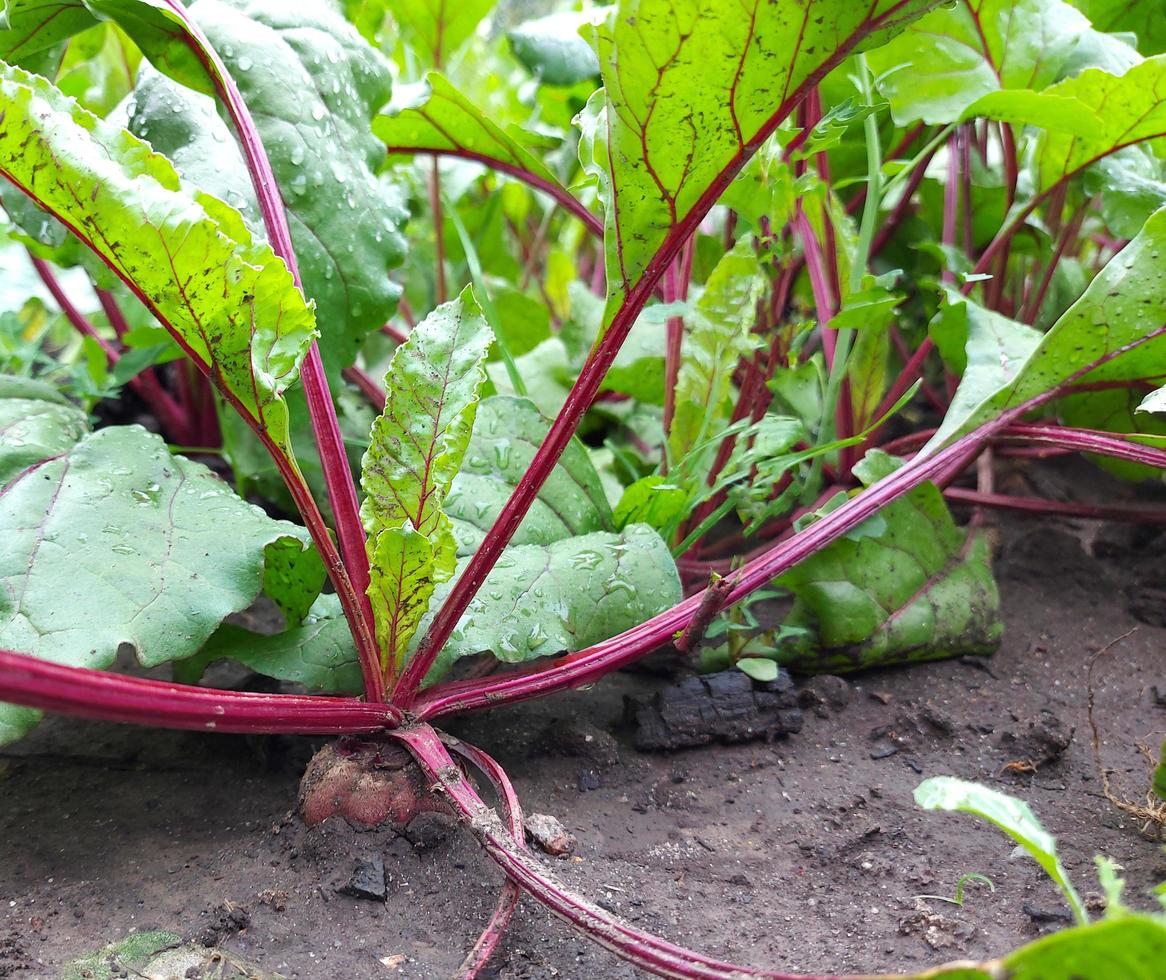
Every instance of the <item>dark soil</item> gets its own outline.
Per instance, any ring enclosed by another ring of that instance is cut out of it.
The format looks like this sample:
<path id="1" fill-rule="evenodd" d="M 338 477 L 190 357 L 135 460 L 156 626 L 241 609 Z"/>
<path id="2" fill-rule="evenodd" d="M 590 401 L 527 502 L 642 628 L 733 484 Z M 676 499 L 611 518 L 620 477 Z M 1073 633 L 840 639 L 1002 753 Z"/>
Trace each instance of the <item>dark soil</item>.
<path id="1" fill-rule="evenodd" d="M 648 673 L 615 676 L 589 691 L 454 722 L 450 729 L 496 755 L 513 776 L 527 811 L 554 814 L 579 841 L 573 857 L 546 860 L 574 887 L 637 924 L 703 951 L 759 966 L 820 971 L 914 970 L 955 958 L 992 956 L 1065 923 L 1065 905 L 1032 861 L 1016 856 L 1001 834 L 963 815 L 924 814 L 912 804 L 912 790 L 926 776 L 951 773 L 1023 796 L 1060 841 L 1063 861 L 1083 893 L 1097 893 L 1092 856 L 1107 853 L 1126 868 L 1130 904 L 1153 908 L 1147 889 L 1166 877 L 1164 852 L 1102 796 L 1086 715 L 1086 670 L 1095 651 L 1136 627 L 1097 663 L 1097 711 L 1104 760 L 1120 793 L 1144 801 L 1149 770 L 1135 743 L 1161 744 L 1166 715 L 1152 688 L 1166 695 L 1166 630 L 1135 618 L 1166 577 L 1161 546 L 1110 528 L 1006 520 L 997 567 L 1007 628 L 1002 649 L 989 661 L 953 661 L 808 683 L 802 732 L 770 743 L 712 745 L 665 754 L 638 752 L 624 721 L 624 695 L 649 695 L 664 682 Z M 501 877 L 469 837 L 435 814 L 422 818 L 407 840 L 387 832 L 358 832 L 334 818 L 308 831 L 290 814 L 303 766 L 319 739 L 263 739 L 137 730 L 56 718 L 0 756 L 0 977 L 52 977 L 67 960 L 138 930 L 163 929 L 220 945 L 264 971 L 300 978 L 445 977 L 455 968 L 494 906 Z M 623 978 L 639 974 L 524 901 L 493 968 L 497 977 Z M 964 908 L 916 896 L 952 893 L 966 871 L 988 875 L 997 890 L 971 884 Z"/>

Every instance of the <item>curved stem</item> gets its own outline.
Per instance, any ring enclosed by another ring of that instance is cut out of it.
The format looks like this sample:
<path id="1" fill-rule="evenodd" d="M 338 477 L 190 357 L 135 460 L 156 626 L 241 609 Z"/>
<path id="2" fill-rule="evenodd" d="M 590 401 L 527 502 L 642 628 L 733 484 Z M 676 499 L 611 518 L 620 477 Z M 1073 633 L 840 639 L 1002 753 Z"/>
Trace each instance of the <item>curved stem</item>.
<path id="1" fill-rule="evenodd" d="M 379 652 L 373 639 L 371 605 L 368 598 L 369 564 L 355 487 L 318 346 L 314 340 L 300 369 L 313 431 L 336 524 L 343 566 L 332 570 L 334 585 L 345 601 L 343 605 L 356 641 L 369 700 L 381 701 L 384 695 Z M 251 114 L 224 63 L 180 0 L 164 0 L 186 29 L 182 38 L 205 69 L 231 121 L 249 172 L 272 250 L 285 261 L 297 287 L 302 286 L 283 201 L 269 161 Z"/>

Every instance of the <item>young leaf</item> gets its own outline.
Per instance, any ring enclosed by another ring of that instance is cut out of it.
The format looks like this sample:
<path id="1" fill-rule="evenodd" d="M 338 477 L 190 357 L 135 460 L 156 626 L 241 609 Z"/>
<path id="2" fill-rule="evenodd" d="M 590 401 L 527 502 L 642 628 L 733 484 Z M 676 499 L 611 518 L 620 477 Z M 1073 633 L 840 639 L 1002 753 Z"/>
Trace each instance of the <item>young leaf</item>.
<path id="1" fill-rule="evenodd" d="M 682 351 L 683 355 L 676 382 L 676 410 L 669 436 L 669 449 L 673 460 L 680 460 L 697 445 L 716 433 L 727 421 L 731 411 L 732 377 L 740 358 L 752 348 L 752 328 L 756 320 L 757 304 L 764 282 L 750 236 L 744 236 L 718 263 L 709 276 L 704 289 L 687 319 L 688 331 Z"/>
<path id="2" fill-rule="evenodd" d="M 581 120 L 585 130 L 579 153 L 587 172 L 598 178 L 605 205 L 605 243 L 608 295 L 607 323 L 676 227 L 706 213 L 708 195 L 721 192 L 761 139 L 789 112 L 802 87 L 851 53 L 881 43 L 935 4 L 925 0 L 883 0 L 859 5 L 847 0 L 807 0 L 757 4 L 746 14 L 738 5 L 684 0 L 625 0 L 597 30 L 599 60 L 606 90 L 594 96 Z"/>
<path id="3" fill-rule="evenodd" d="M 462 465 L 443 504 L 453 526 L 460 557 L 475 552 L 547 434 L 549 423 L 529 400 L 508 396 L 496 396 L 482 400 Z M 612 515 L 596 471 L 584 446 L 576 440 L 570 443 L 511 541 L 517 545 L 547 544 L 568 537 L 613 529 Z"/>
<path id="4" fill-rule="evenodd" d="M 481 21 L 493 8 L 498 0 L 465 0 L 435 3 L 431 0 L 383 0 L 383 6 L 389 10 L 405 37 L 423 59 L 425 64 L 438 67 L 468 39 Z"/>
<path id="5" fill-rule="evenodd" d="M 298 607 L 314 598 L 303 593 L 321 585 L 323 568 L 301 528 L 268 518 L 260 509 L 241 500 L 204 466 L 170 454 L 161 438 L 132 426 L 108 428 L 81 436 L 68 448 L 42 441 L 40 460 L 30 461 L 27 448 L 7 439 L 0 443 L 0 472 L 11 474 L 0 485 L 0 536 L 5 542 L 0 569 L 0 646 L 62 663 L 93 668 L 110 667 L 121 643 L 131 643 L 144 667 L 193 655 L 227 615 L 246 609 L 260 593 L 269 557 L 281 567 L 272 579 L 288 607 Z M 0 725 L 16 738 L 34 723 L 37 713 L 0 705 Z M 295 556 L 309 564 L 297 570 Z"/>
<path id="6" fill-rule="evenodd" d="M 644 525 L 631 525 L 619 534 L 600 532 L 567 538 L 545 545 L 520 545 L 507 548 L 447 642 L 427 679 L 430 684 L 445 674 L 456 659 L 488 651 L 506 663 L 520 663 L 538 657 L 579 650 L 631 628 L 681 600 L 680 580 L 666 544 L 655 531 Z M 434 606 L 438 606 L 453 583 L 447 583 L 436 589 Z"/>
<path id="7" fill-rule="evenodd" d="M 368 531 L 372 578 L 369 594 L 373 602 L 379 640 L 386 656 L 400 657 L 435 584 L 450 577 L 455 569 L 457 545 L 443 504 L 469 444 L 481 386 L 486 378 L 484 366 L 493 336 L 468 286 L 459 298 L 437 308 L 411 332 L 407 341 L 396 349 L 384 381 L 389 395 L 384 412 L 373 424 L 370 444 L 362 465 L 362 485 L 367 496 L 361 512 Z"/>
<path id="8" fill-rule="evenodd" d="M 1080 383 L 1150 379 L 1163 376 L 1162 353 L 1166 348 L 1166 338 L 1154 334 L 1166 321 L 1166 284 L 1160 256 L 1166 245 L 1166 208 L 1153 214 L 1137 237 L 1095 277 L 1079 300 L 1068 309 L 1019 365 L 1002 372 L 992 364 L 991 337 L 986 337 L 986 353 L 978 358 L 984 370 L 973 370 L 972 359 L 942 426 L 925 449 L 929 451 L 1030 398 L 1060 386 L 1080 370 L 1110 354 L 1109 359 L 1080 378 Z M 1023 352 L 1023 332 L 1006 330 L 1008 359 Z M 991 316 L 982 322 L 991 330 L 1009 322 Z"/>
<path id="9" fill-rule="evenodd" d="M 916 788 L 914 795 L 916 804 L 927 810 L 959 811 L 972 814 L 992 823 L 1022 846 L 1045 871 L 1064 895 L 1080 924 L 1087 924 L 1088 918 L 1083 903 L 1069 880 L 1056 852 L 1056 840 L 1042 826 L 1025 802 L 978 784 L 944 776 L 927 779 Z"/>
<path id="10" fill-rule="evenodd" d="M 962 0 L 933 12 L 912 24 L 899 36 L 867 55 L 872 70 L 880 78 L 879 89 L 890 103 L 894 120 L 900 127 L 920 120 L 928 124 L 943 124 L 957 121 L 964 110 L 981 96 L 1004 89 L 1041 89 L 1058 79 L 1063 66 L 1090 25 L 1086 17 L 1063 0 Z"/>
<path id="11" fill-rule="evenodd" d="M 884 508 L 871 532 L 841 537 L 778 578 L 776 584 L 791 591 L 796 600 L 785 624 L 803 629 L 777 650 L 777 660 L 796 670 L 810 672 L 839 672 L 879 665 L 994 652 L 1000 638 L 999 599 L 990 566 L 990 548 L 987 538 L 974 532 L 966 535 L 953 521 L 937 487 L 927 482 Z M 855 467 L 855 472 L 868 486 L 894 471 L 899 464 L 884 454 L 874 450 Z"/>
<path id="12" fill-rule="evenodd" d="M 315 332 L 314 316 L 281 260 L 265 245 L 254 243 L 238 213 L 210 195 L 183 187 L 172 165 L 144 142 L 86 112 L 44 80 L 13 67 L 0 66 L 0 92 L 5 110 L 0 132 L 0 173 L 47 211 L 73 229 L 150 307 L 194 360 L 208 368 L 216 385 L 290 461 L 292 457 L 283 393 L 294 380 Z"/>
<path id="13" fill-rule="evenodd" d="M 329 371 L 336 372 L 354 361 L 358 344 L 392 314 L 400 291 L 387 274 L 404 258 L 405 246 L 400 230 L 406 216 L 378 175 L 386 151 L 370 130 L 370 122 L 390 97 L 391 77 L 387 61 L 325 0 L 280 4 L 265 0 L 240 0 L 232 5 L 216 0 L 199 0 L 190 12 L 226 65 L 256 121 L 284 200 L 305 293 L 317 303 L 322 358 Z M 262 228 L 246 168 L 226 124 L 214 118 L 214 101 L 153 73 L 145 73 L 133 102 L 129 128 L 171 159 L 185 180 L 239 207 L 254 218 L 252 228 Z"/>
<path id="14" fill-rule="evenodd" d="M 1152 780 L 1152 789 L 1156 796 L 1162 801 L 1166 801 L 1166 741 L 1164 741 L 1161 750 L 1158 763 L 1153 773 Z"/>
<path id="15" fill-rule="evenodd" d="M 1142 62 L 1119 76 L 1093 68 L 1041 91 L 1001 91 L 986 95 L 967 108 L 965 117 L 981 116 L 1044 130 L 1037 149 L 1038 189 L 1043 191 L 1118 150 L 1141 143 L 1148 143 L 1160 157 L 1166 153 L 1166 54 Z"/>

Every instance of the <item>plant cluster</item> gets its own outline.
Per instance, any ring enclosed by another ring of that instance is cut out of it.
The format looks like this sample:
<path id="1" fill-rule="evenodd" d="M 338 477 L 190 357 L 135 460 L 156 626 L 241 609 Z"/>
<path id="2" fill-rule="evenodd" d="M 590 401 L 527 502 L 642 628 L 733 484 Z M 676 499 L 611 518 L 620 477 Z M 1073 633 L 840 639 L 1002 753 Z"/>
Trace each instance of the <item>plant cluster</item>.
<path id="1" fill-rule="evenodd" d="M 369 736 L 399 744 L 508 876 L 498 910 L 460 974 L 475 977 L 497 945 L 523 890 L 630 962 L 664 977 L 780 976 L 712 960 L 636 929 L 561 887 L 523 846 L 521 809 L 505 772 L 485 753 L 434 728 L 439 719 L 588 685 L 666 644 L 768 681 L 784 666 L 811 673 L 994 651 L 1002 632 L 988 543 L 977 516 L 990 507 L 1162 523 L 1161 511 L 1128 505 L 1067 503 L 996 492 L 992 467 L 1001 457 L 1084 452 L 1127 480 L 1153 480 L 1165 462 L 1166 24 L 1159 3 L 1098 0 L 775 0 L 765 3 L 632 0 L 505 25 L 492 0 L 307 0 L 7 0 L 0 23 L 0 199 L 7 217 L 0 366 L 0 743 L 22 737 L 46 709 L 106 720 L 214 731 Z M 1137 916 L 1076 931 L 1029 962 L 1047 971 L 1095 954 L 1098 929 L 1127 931 L 1132 964 L 1152 964 L 1164 941 L 1160 921 Z M 198 686 L 208 664 L 228 658 L 307 692 L 263 695 Z M 262 636 L 225 621 L 264 595 L 281 612 L 284 629 Z M 145 668 L 172 665 L 172 682 L 107 672 L 124 642 Z M 793 599 L 781 622 L 768 621 L 756 601 L 781 593 Z M 472 769 L 495 790 L 492 809 L 466 776 Z M 964 527 L 950 505 L 976 508 Z M 990 964 L 951 975 L 988 976 Z"/>

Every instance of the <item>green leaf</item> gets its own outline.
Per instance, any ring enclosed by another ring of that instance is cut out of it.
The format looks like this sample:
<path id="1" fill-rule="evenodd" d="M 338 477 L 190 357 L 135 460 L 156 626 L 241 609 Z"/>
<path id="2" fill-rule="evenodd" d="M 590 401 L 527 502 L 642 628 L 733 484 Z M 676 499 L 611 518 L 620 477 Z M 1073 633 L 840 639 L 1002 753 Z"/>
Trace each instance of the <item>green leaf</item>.
<path id="1" fill-rule="evenodd" d="M 389 153 L 445 153 L 476 159 L 512 173 L 528 173 L 566 194 L 557 178 L 532 151 L 548 149 L 546 138 L 520 129 L 513 125 L 502 127 L 495 123 L 439 73 L 430 71 L 419 84 L 399 87 L 389 108 L 373 120 L 373 133 L 386 144 Z"/>
<path id="2" fill-rule="evenodd" d="M 619 534 L 600 532 L 559 540 L 547 545 L 508 546 L 452 634 L 426 680 L 431 683 L 445 674 L 456 659 L 487 651 L 506 663 L 520 663 L 538 657 L 576 651 L 625 631 L 677 603 L 681 597 L 679 577 L 666 544 L 653 529 L 643 525 L 632 525 Z M 436 608 L 452 586 L 452 582 L 440 586 L 433 597 Z M 421 636 L 428 623 L 422 621 Z"/>
<path id="3" fill-rule="evenodd" d="M 389 10 L 406 39 L 429 66 L 440 67 L 472 34 L 480 22 L 493 8 L 498 0 L 465 0 L 435 3 L 431 0 L 384 0 L 384 6 Z"/>
<path id="4" fill-rule="evenodd" d="M 963 0 L 922 17 L 895 39 L 868 54 L 868 63 L 879 78 L 879 89 L 890 103 L 894 120 L 900 127 L 920 120 L 932 125 L 954 122 L 977 98 L 995 91 L 1013 89 L 1041 89 L 1060 78 L 1061 69 L 1090 25 L 1081 13 L 1062 0 Z"/>
<path id="5" fill-rule="evenodd" d="M 1095 27 L 1104 32 L 1130 32 L 1137 36 L 1138 49 L 1145 55 L 1154 55 L 1166 51 L 1166 18 L 1160 4 L 1153 0 L 1072 0 L 1073 4 L 1087 15 Z"/>
<path id="6" fill-rule="evenodd" d="M 1076 379 L 1075 384 L 1161 377 L 1166 337 L 1138 343 L 1166 321 L 1166 278 L 1162 274 L 1161 252 L 1166 248 L 1166 208 L 1153 214 L 1136 238 L 1094 278 L 1082 296 L 1059 319 L 1022 362 L 1001 373 L 992 362 L 1000 351 L 1011 357 L 1023 354 L 1023 333 L 1008 328 L 1000 339 L 986 336 L 981 371 L 971 362 L 942 425 L 925 450 L 929 451 L 1041 393 L 1057 388 L 1086 366 L 1109 354 L 1110 359 Z M 991 315 L 981 322 L 991 330 L 1001 325 L 1001 320 Z"/>
<path id="7" fill-rule="evenodd" d="M 391 82 L 389 63 L 326 0 L 306 0 L 291 5 L 268 0 L 199 0 L 190 12 L 223 59 L 254 117 L 286 205 L 290 229 L 305 293 L 316 302 L 321 332 L 320 347 L 326 368 L 334 374 L 354 361 L 359 343 L 392 314 L 400 291 L 387 274 L 403 260 L 405 247 L 400 231 L 406 216 L 377 173 L 386 158 L 383 143 L 371 133 L 371 120 L 389 99 Z M 227 124 L 216 117 L 215 101 L 150 71 L 143 74 L 130 112 L 130 129 L 172 160 L 185 180 L 241 208 L 256 234 L 262 234 L 262 224 L 246 168 Z"/>
<path id="8" fill-rule="evenodd" d="M 688 319 L 675 391 L 676 407 L 669 439 L 669 449 L 673 460 L 680 460 L 696 446 L 715 434 L 727 421 L 732 411 L 732 377 L 739 361 L 753 346 L 752 332 L 757 312 L 757 301 L 765 284 L 750 236 L 745 236 L 717 263 Z"/>
<path id="9" fill-rule="evenodd" d="M 1088 916 L 1057 855 L 1055 838 L 1045 830 L 1025 802 L 981 785 L 945 776 L 928 778 L 916 788 L 914 795 L 916 804 L 927 810 L 957 811 L 972 814 L 992 823 L 1014 840 L 1032 856 L 1058 887 L 1072 908 L 1079 924 L 1088 923 Z"/>
<path id="10" fill-rule="evenodd" d="M 52 386 L 31 380 L 0 376 L 0 485 L 7 486 L 20 472 L 48 458 L 67 452 L 89 430 L 85 413 L 70 404 Z"/>
<path id="11" fill-rule="evenodd" d="M 0 646 L 68 665 L 103 669 L 113 664 L 120 643 L 132 644 L 143 667 L 193 655 L 227 616 L 250 606 L 263 586 L 267 557 L 277 553 L 281 594 L 292 604 L 304 602 L 303 591 L 320 585 L 322 569 L 302 528 L 267 517 L 262 510 L 240 499 L 206 467 L 169 453 L 162 439 L 136 426 L 109 428 L 81 436 L 72 447 L 43 445 L 44 455 L 0 484 L 0 536 L 6 542 L 0 563 Z M 0 706 L 0 722 L 18 735 L 32 725 L 37 713 Z M 309 563 L 302 571 L 295 568 L 296 550 Z M 13 723 L 14 709 L 22 720 Z"/>
<path id="12" fill-rule="evenodd" d="M 845 0 L 812 0 L 759 3 L 747 17 L 738 5 L 687 0 L 624 0 L 597 30 L 598 53 L 605 90 L 594 95 L 580 121 L 584 131 L 579 153 L 586 172 L 597 178 L 605 207 L 605 244 L 608 293 L 606 324 L 676 226 L 707 206 L 705 198 L 716 181 L 727 182 L 749 155 L 747 149 L 791 108 L 799 89 L 850 52 L 880 44 L 934 4 L 925 0 L 880 0 L 866 5 Z"/>
<path id="13" fill-rule="evenodd" d="M 401 657 L 436 582 L 449 578 L 456 565 L 457 543 L 443 505 L 469 444 L 481 387 L 486 379 L 484 364 L 494 338 L 468 286 L 458 298 L 440 306 L 412 330 L 407 341 L 395 350 L 384 382 L 389 395 L 384 412 L 373 424 L 370 445 L 362 464 L 362 485 L 367 495 L 361 513 L 368 531 L 372 578 L 369 590 L 379 639 L 387 656 Z"/>
<path id="14" fill-rule="evenodd" d="M 1145 142 L 1160 156 L 1166 155 L 1166 55 L 1145 60 L 1119 76 L 1094 68 L 1040 91 L 1002 91 L 986 95 L 968 107 L 964 117 L 982 116 L 1043 130 L 1036 152 L 1038 190 L 1042 191 L 1122 148 Z"/>
<path id="15" fill-rule="evenodd" d="M 662 532 L 678 523 L 680 518 L 687 515 L 689 495 L 684 489 L 668 482 L 667 478 L 657 475 L 651 475 L 638 480 L 627 487 L 614 510 L 615 528 L 621 529 L 633 523 L 644 523 Z"/>
<path id="16" fill-rule="evenodd" d="M 270 636 L 260 635 L 230 624 L 222 625 L 195 656 L 174 664 L 176 680 L 187 683 L 197 683 L 207 666 L 221 659 L 231 659 L 264 676 L 302 685 L 311 690 L 326 693 L 357 695 L 363 693 L 363 681 L 352 635 L 337 598 L 332 594 L 319 597 L 304 624 Z"/>
<path id="17" fill-rule="evenodd" d="M 78 231 L 88 245 L 148 303 L 159 318 L 193 356 L 212 367 L 214 382 L 287 458 L 292 459 L 284 392 L 297 378 L 300 364 L 315 333 L 314 316 L 284 265 L 267 246 L 253 242 L 238 213 L 205 192 L 184 188 L 171 164 L 144 142 L 82 110 L 43 79 L 8 66 L 0 68 L 0 93 L 6 109 L 0 135 L 0 172 L 51 214 Z"/>
<path id="18" fill-rule="evenodd" d="M 775 661 L 765 658 L 745 657 L 736 661 L 735 666 L 754 680 L 762 683 L 775 681 L 779 675 L 779 666 Z"/>
<path id="19" fill-rule="evenodd" d="M 510 47 L 516 58 L 543 83 L 555 86 L 571 86 L 599 75 L 599 63 L 592 46 L 579 34 L 580 28 L 595 21 L 602 11 L 589 10 L 585 11 L 563 11 L 522 23 L 508 32 Z"/>
<path id="20" fill-rule="evenodd" d="M 176 934 L 159 931 L 148 931 L 130 935 L 118 942 L 108 944 L 101 949 L 68 962 L 58 976 L 60 980 L 111 980 L 118 976 L 146 976 L 151 963 L 161 952 L 178 946 L 183 940 Z"/>
<path id="21" fill-rule="evenodd" d="M 116 25 L 106 23 L 82 34 L 69 43 L 57 74 L 56 85 L 67 95 L 74 97 L 87 109 L 100 116 L 107 116 L 132 90 L 141 58 L 140 51 Z"/>
<path id="22" fill-rule="evenodd" d="M 475 552 L 549 432 L 549 424 L 530 400 L 509 396 L 496 396 L 482 400 L 461 470 L 454 479 L 445 501 L 445 509 L 453 524 L 460 557 Z M 512 539 L 514 545 L 545 545 L 568 537 L 613 529 L 612 515 L 599 477 L 585 447 L 577 440 L 571 440 Z"/>
<path id="23" fill-rule="evenodd" d="M 0 15 L 0 60 L 42 74 L 54 74 L 68 39 L 74 35 L 94 26 L 98 21 L 79 0 L 6 0 Z"/>
<path id="24" fill-rule="evenodd" d="M 1159 757 L 1159 761 L 1153 773 L 1152 782 L 1152 790 L 1160 800 L 1166 801 L 1166 741 L 1164 741 Z"/>
<path id="25" fill-rule="evenodd" d="M 778 661 L 804 672 L 838 672 L 873 666 L 993 652 L 1000 640 L 999 599 L 991 571 L 989 539 L 976 533 L 966 535 L 954 523 L 937 487 L 927 482 L 880 510 L 874 532 L 840 538 L 778 578 L 776 584 L 790 591 L 796 600 L 785 624 L 806 630 L 778 648 Z M 900 464 L 883 453 L 872 450 L 854 470 L 868 486 L 892 472 Z"/>

